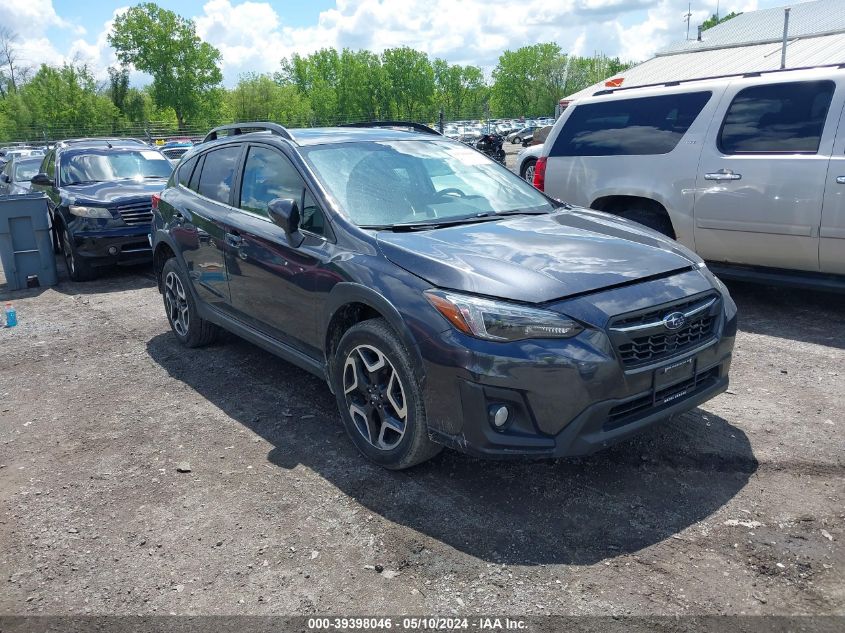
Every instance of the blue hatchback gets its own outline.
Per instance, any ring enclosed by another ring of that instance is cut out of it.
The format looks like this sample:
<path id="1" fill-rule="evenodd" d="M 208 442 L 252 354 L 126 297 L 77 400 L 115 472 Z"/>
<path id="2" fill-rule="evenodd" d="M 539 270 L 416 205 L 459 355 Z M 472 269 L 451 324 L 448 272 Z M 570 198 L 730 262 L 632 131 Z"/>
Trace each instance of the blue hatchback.
<path id="1" fill-rule="evenodd" d="M 74 141 L 62 141 L 44 157 L 39 172 L 32 179 L 32 191 L 43 191 L 48 197 L 55 242 L 63 254 L 70 278 L 76 282 L 92 279 L 100 268 L 120 263 L 134 263 L 150 261 L 152 252 L 149 240 L 153 195 L 161 191 L 172 171 L 172 165 L 159 150 L 135 140 L 103 139 L 82 139 Z"/>

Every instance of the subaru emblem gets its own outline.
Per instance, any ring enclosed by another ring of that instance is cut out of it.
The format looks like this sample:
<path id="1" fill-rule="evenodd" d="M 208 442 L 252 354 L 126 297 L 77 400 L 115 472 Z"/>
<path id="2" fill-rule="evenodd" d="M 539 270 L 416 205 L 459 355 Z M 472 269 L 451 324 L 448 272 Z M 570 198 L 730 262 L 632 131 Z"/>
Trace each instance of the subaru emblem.
<path id="1" fill-rule="evenodd" d="M 669 330 L 677 330 L 683 327 L 686 323 L 686 316 L 681 312 L 674 312 L 667 315 L 663 318 L 663 325 Z"/>

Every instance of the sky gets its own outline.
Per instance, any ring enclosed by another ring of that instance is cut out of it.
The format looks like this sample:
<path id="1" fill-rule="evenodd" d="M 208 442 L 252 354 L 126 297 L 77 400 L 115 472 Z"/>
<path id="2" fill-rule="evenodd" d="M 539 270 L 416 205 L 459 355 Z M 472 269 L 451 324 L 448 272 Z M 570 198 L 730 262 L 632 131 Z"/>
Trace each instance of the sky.
<path id="1" fill-rule="evenodd" d="M 691 3 L 691 36 L 696 26 L 714 12 L 718 1 L 720 14 L 781 6 L 788 0 L 675 0 L 277 0 L 269 1 L 215 0 L 160 1 L 156 3 L 195 21 L 198 35 L 221 50 L 224 85 L 233 86 L 244 72 L 272 72 L 278 69 L 281 58 L 296 52 L 304 55 L 323 47 L 381 50 L 406 44 L 453 63 L 480 65 L 488 74 L 495 66 L 500 52 L 539 42 L 556 41 L 566 53 L 589 55 L 597 52 L 641 62 L 669 43 L 686 37 L 686 10 Z M 132 5 L 127 2 L 64 0 L 2 0 L 3 25 L 19 34 L 19 58 L 28 65 L 57 64 L 72 60 L 88 64 L 98 79 L 105 80 L 108 66 L 116 64 L 116 58 L 106 39 L 114 17 Z M 144 76 L 134 72 L 130 79 L 135 86 L 146 83 Z"/>

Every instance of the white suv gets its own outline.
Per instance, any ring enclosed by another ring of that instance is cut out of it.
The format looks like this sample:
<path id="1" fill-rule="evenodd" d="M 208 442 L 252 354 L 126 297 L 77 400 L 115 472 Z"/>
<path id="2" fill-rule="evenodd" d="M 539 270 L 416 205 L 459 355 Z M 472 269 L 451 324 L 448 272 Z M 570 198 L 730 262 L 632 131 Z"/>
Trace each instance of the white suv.
<path id="1" fill-rule="evenodd" d="M 845 290 L 845 67 L 770 72 L 636 88 L 603 90 L 568 107 L 556 123 L 537 159 L 533 183 L 553 197 L 629 218 L 668 235 L 696 251 L 723 275 Z"/>

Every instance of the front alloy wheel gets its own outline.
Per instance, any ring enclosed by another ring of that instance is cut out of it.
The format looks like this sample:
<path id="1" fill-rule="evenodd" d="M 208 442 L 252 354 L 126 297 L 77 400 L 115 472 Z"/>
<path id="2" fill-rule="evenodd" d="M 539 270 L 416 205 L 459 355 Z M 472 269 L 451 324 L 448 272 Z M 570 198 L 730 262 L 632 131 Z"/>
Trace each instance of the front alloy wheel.
<path id="1" fill-rule="evenodd" d="M 344 391 L 349 412 L 356 429 L 370 445 L 380 450 L 391 450 L 400 444 L 405 432 L 408 414 L 408 405 L 401 379 L 393 365 L 381 351 L 372 345 L 359 345 L 350 352 L 346 359 L 343 374 Z"/>
<path id="2" fill-rule="evenodd" d="M 168 316 L 174 330 L 182 337 L 187 337 L 189 331 L 190 319 L 189 307 L 186 294 L 181 281 L 175 272 L 171 271 L 167 273 L 165 280 L 164 299 Z"/>
<path id="3" fill-rule="evenodd" d="M 429 437 L 424 401 L 424 377 L 412 368 L 412 360 L 407 348 L 395 331 L 385 320 L 377 318 L 363 321 L 349 328 L 339 340 L 330 368 L 332 384 L 344 426 L 356 448 L 368 459 L 386 468 L 395 470 L 407 468 L 431 458 L 441 450 L 442 446 L 431 441 Z"/>

